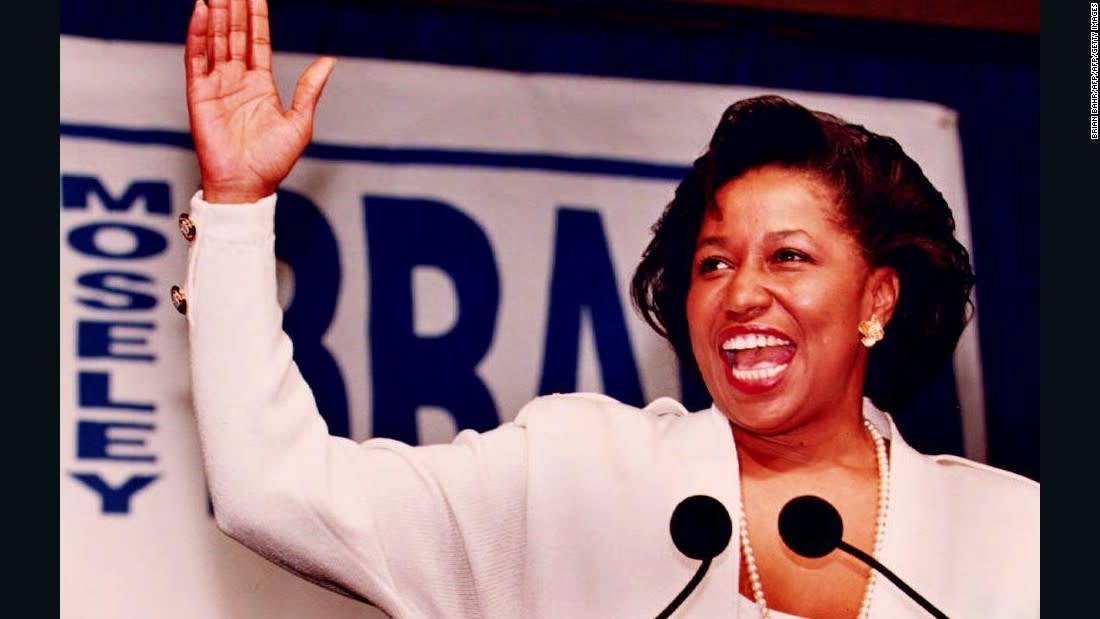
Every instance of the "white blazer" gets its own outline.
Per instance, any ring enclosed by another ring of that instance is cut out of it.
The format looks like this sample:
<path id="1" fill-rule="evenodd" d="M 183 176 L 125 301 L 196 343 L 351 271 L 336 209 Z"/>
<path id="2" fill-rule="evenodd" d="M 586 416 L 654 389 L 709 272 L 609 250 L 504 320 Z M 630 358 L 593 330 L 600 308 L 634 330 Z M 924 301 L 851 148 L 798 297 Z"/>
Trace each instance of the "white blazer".
<path id="1" fill-rule="evenodd" d="M 291 340 L 281 331 L 281 312 L 276 295 L 272 196 L 251 205 L 211 205 L 193 197 L 190 215 L 198 232 L 190 250 L 186 285 L 195 403 L 205 463 L 217 523 L 231 536 L 271 560 L 319 584 L 372 603 L 396 617 L 653 617 L 663 610 L 693 576 L 700 563 L 680 554 L 669 536 L 669 518 L 680 500 L 699 493 L 716 498 L 734 515 L 739 509 L 738 461 L 726 417 L 714 408 L 693 414 L 665 397 L 640 410 L 596 394 L 555 395 L 534 399 L 509 423 L 487 433 L 462 432 L 451 445 L 412 447 L 384 438 L 359 443 L 329 435 L 309 389 L 292 361 Z M 921 455 L 905 443 L 889 416 L 867 403 L 864 412 L 890 440 L 890 504 L 880 561 L 953 619 L 1039 617 L 1039 484 L 1025 478 L 957 457 Z M 674 617 L 746 617 L 738 590 L 739 545 L 733 539 Z M 926 617 L 927 613 L 885 579 L 880 579 L 871 605 L 872 618 Z"/>

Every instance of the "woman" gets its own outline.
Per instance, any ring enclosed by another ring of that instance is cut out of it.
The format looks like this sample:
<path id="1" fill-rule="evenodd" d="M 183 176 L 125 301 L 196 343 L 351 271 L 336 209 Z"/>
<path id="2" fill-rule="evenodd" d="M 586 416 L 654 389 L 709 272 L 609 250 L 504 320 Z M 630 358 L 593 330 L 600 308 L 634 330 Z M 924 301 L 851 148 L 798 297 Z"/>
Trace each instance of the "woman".
<path id="1" fill-rule="evenodd" d="M 786 548 L 778 533 L 777 516 L 789 499 L 811 493 L 839 508 L 846 542 L 872 554 L 948 615 L 960 617 L 1038 616 L 1038 484 L 958 457 L 925 457 L 907 446 L 884 409 L 901 403 L 947 360 L 965 323 L 972 274 L 945 201 L 894 141 L 775 96 L 743 101 L 731 106 L 659 222 L 633 282 L 635 304 L 706 385 L 715 404 L 693 415 L 667 397 L 638 410 L 597 394 L 570 394 L 535 399 L 511 422 L 484 434 L 464 432 L 449 446 L 412 447 L 382 438 L 359 443 L 329 436 L 308 388 L 294 367 L 275 292 L 273 233 L 274 192 L 309 142 L 314 108 L 335 62 L 322 57 L 302 73 L 289 111 L 282 110 L 271 76 L 266 7 L 262 0 L 196 3 L 186 43 L 188 103 L 203 185 L 191 203 L 194 234 L 187 284 L 194 394 L 210 489 L 218 523 L 229 535 L 307 579 L 379 606 L 397 617 L 643 617 L 658 615 L 695 575 L 700 562 L 681 553 L 669 535 L 669 518 L 686 496 L 709 495 L 733 515 L 734 542 L 717 550 L 706 576 L 675 611 L 678 616 L 920 617 L 924 609 L 842 552 L 807 559 Z"/>

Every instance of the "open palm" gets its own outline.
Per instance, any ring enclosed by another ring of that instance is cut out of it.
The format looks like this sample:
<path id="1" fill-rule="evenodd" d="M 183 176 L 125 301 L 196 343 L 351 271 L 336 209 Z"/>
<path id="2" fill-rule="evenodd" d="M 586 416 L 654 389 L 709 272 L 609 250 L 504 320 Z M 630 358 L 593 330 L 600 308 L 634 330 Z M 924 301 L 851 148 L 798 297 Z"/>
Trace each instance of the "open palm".
<path id="1" fill-rule="evenodd" d="M 266 0 L 209 0 L 209 5 L 197 2 L 189 24 L 185 55 L 188 106 L 192 135 L 199 162 L 205 200 L 226 203 L 253 202 L 272 193 L 287 175 L 311 139 L 314 109 L 335 61 L 331 57 L 320 58 L 304 71 L 297 84 L 290 110 L 283 110 L 271 71 L 271 50 Z"/>

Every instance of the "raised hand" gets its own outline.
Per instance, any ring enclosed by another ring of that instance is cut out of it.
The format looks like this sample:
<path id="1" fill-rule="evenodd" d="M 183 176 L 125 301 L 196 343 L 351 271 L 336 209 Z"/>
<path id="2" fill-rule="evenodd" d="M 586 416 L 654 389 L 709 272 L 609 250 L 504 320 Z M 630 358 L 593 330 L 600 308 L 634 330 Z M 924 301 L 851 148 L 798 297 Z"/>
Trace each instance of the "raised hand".
<path id="1" fill-rule="evenodd" d="M 209 6 L 202 0 L 197 0 L 189 25 L 185 49 L 187 97 L 191 130 L 200 167 L 204 197 L 208 202 L 227 203 L 253 202 L 272 193 L 288 174 L 312 137 L 313 115 L 322 90 L 335 64 L 335 58 L 323 57 L 315 60 L 298 79 L 290 110 L 283 110 L 271 71 L 271 48 L 266 0 L 209 0 Z"/>

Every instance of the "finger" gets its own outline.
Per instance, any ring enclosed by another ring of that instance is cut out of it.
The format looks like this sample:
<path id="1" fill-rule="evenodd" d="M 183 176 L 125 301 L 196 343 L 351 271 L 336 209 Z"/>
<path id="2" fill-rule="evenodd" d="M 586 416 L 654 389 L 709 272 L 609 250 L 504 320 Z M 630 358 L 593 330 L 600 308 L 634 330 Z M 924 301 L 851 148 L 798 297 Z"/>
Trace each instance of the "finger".
<path id="1" fill-rule="evenodd" d="M 187 80 L 189 84 L 195 78 L 205 76 L 208 71 L 208 62 L 206 48 L 208 10 L 203 0 L 197 0 L 189 23 L 187 36 L 185 44 L 185 63 Z"/>
<path id="2" fill-rule="evenodd" d="M 297 82 L 292 102 L 290 114 L 294 115 L 303 128 L 311 132 L 314 110 L 325 85 L 336 63 L 336 59 L 332 57 L 322 57 L 314 61 L 303 73 Z"/>
<path id="3" fill-rule="evenodd" d="M 228 60 L 228 40 L 229 20 L 227 0 L 208 0 L 212 26 L 212 32 L 209 38 L 212 43 L 212 52 L 214 65 Z"/>
<path id="4" fill-rule="evenodd" d="M 247 0 L 230 0 L 228 13 L 229 17 L 228 43 L 230 60 L 245 61 L 248 48 L 247 42 L 248 28 Z"/>
<path id="5" fill-rule="evenodd" d="M 249 0 L 249 23 L 251 39 L 250 46 L 251 61 L 249 67 L 270 71 L 272 64 L 272 55 L 270 37 L 270 26 L 266 0 Z"/>

